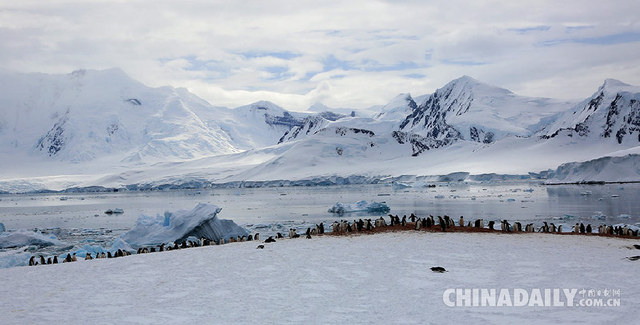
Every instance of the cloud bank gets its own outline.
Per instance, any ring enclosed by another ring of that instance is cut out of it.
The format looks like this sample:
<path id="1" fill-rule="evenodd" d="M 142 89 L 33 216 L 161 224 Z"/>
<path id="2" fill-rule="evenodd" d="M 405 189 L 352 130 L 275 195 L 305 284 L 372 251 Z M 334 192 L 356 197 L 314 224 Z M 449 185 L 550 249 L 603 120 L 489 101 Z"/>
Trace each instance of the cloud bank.
<path id="1" fill-rule="evenodd" d="M 135 79 L 151 86 L 169 85 L 187 88 L 215 105 L 235 107 L 260 100 L 268 100 L 290 109 L 302 110 L 319 101 L 331 107 L 363 108 L 385 103 L 399 93 L 409 92 L 415 95 L 429 93 L 453 79 L 466 74 L 524 95 L 564 98 L 588 97 L 606 77 L 640 85 L 640 21 L 636 18 L 640 8 L 639 1 L 537 1 L 533 4 L 510 1 L 370 1 L 184 1 L 76 1 L 72 0 L 16 1 L 0 0 L 0 68 L 24 72 L 68 73 L 79 68 L 98 69 L 120 67 Z"/>

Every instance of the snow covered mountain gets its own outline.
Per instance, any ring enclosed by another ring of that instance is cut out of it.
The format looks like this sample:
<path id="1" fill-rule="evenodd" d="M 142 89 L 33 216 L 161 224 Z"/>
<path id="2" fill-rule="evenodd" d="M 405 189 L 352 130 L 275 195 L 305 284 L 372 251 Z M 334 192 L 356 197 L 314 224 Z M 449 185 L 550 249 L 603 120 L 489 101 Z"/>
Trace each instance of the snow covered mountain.
<path id="1" fill-rule="evenodd" d="M 613 79 L 607 79 L 601 87 L 590 97 L 563 114 L 553 123 L 548 126 L 542 134 L 543 139 L 553 138 L 557 136 L 591 138 L 595 140 L 601 139 L 615 141 L 619 144 L 623 142 L 640 145 L 640 87 L 632 86 Z"/>
<path id="2" fill-rule="evenodd" d="M 478 174 L 523 174 L 556 168 L 562 164 L 637 153 L 640 141 L 640 88 L 609 80 L 591 97 L 579 103 L 519 96 L 508 90 L 488 85 L 466 76 L 454 80 L 431 94 L 413 97 L 409 94 L 400 94 L 386 105 L 368 109 L 365 114 L 341 108 L 338 113 L 318 103 L 303 113 L 288 111 L 270 102 L 259 102 L 233 109 L 214 106 L 183 89 L 169 87 L 149 88 L 131 79 L 118 69 L 101 71 L 77 71 L 68 75 L 20 74 L 0 72 L 3 89 L 0 93 L 0 164 L 0 191 L 21 191 L 90 186 L 123 187 L 132 189 L 161 187 L 165 184 L 194 187 L 212 183 L 239 183 L 250 181 L 297 180 L 313 179 L 320 184 L 329 179 L 372 180 L 401 175 L 443 175 L 455 172 Z M 581 167 L 573 167 L 570 179 L 580 179 Z M 629 171 L 630 178 L 640 180 L 640 172 Z M 616 179 L 627 179 L 616 172 Z M 607 166 L 622 166 L 615 161 Z M 639 159 L 636 154 L 627 160 Z M 611 175 L 598 171 L 597 175 Z M 625 161 L 625 166 L 636 166 Z"/>
<path id="3" fill-rule="evenodd" d="M 24 74 L 2 73 L 0 79 L 5 88 L 0 94 L 0 139 L 3 144 L 0 149 L 7 156 L 13 151 L 29 152 L 35 155 L 64 161 L 77 162 L 88 161 L 105 156 L 116 156 L 123 161 L 160 160 L 182 160 L 214 154 L 225 154 L 239 151 L 219 124 L 206 123 L 195 113 L 199 110 L 216 109 L 182 89 L 167 87 L 152 89 L 131 79 L 119 69 L 102 71 L 79 70 L 67 75 Z"/>
<path id="4" fill-rule="evenodd" d="M 527 137 L 537 131 L 546 120 L 555 114 L 566 109 L 567 103 L 545 98 L 534 98 L 518 96 L 508 90 L 487 85 L 467 76 L 452 81 L 425 99 L 418 105 L 411 98 L 407 98 L 407 106 L 413 109 L 401 122 L 398 131 L 393 134 L 400 144 L 408 141 L 412 143 L 414 156 L 424 151 L 448 145 L 459 140 L 465 140 L 489 144 L 508 136 Z"/>
<path id="5" fill-rule="evenodd" d="M 118 162 L 135 162 L 180 161 L 214 155 L 227 154 L 273 145 L 291 128 L 302 125 L 308 114 L 289 112 L 272 103 L 260 102 L 234 109 L 213 106 L 184 89 L 171 87 L 151 88 L 131 79 L 119 68 L 101 71 L 79 70 L 67 75 L 23 74 L 0 72 L 0 82 L 5 86 L 0 96 L 0 152 L 9 157 L 16 153 L 28 153 L 36 159 L 75 162 L 87 162 L 107 156 Z"/>

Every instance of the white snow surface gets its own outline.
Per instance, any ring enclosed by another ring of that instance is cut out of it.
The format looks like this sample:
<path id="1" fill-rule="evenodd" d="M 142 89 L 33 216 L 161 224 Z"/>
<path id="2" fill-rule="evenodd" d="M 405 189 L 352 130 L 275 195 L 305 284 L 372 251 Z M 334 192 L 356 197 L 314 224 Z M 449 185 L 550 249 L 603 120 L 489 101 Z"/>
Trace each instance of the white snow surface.
<path id="1" fill-rule="evenodd" d="M 640 303 L 640 285 L 635 277 L 639 261 L 632 262 L 624 258 L 640 251 L 627 248 L 638 241 L 590 236 L 566 236 L 542 234 L 484 234 L 405 232 L 347 237 L 319 237 L 287 240 L 265 245 L 265 249 L 256 249 L 257 242 L 247 242 L 174 251 L 53 265 L 0 269 L 3 284 L 0 288 L 0 324 L 64 324 L 116 323 L 120 324 L 197 323 L 237 324 L 242 323 L 379 323 L 383 324 L 472 323 L 529 324 L 550 323 L 634 324 L 637 320 L 637 307 Z M 621 307 L 448 307 L 443 302 L 443 293 L 449 288 L 524 289 L 620 289 Z M 445 267 L 447 273 L 434 273 L 429 269 L 434 266 Z"/>
<path id="2" fill-rule="evenodd" d="M 146 245 L 152 245 L 167 244 L 175 242 L 181 242 L 192 236 L 197 239 L 204 238 L 218 242 L 223 237 L 227 242 L 230 237 L 244 236 L 249 234 L 246 230 L 235 224 L 232 220 L 218 219 L 217 214 L 223 209 L 211 204 L 200 203 L 193 210 L 182 210 L 174 212 L 165 212 L 163 216 L 159 215 L 155 217 L 145 216 L 144 215 L 139 217 L 135 226 L 130 230 L 119 237 L 134 247 L 138 247 Z"/>

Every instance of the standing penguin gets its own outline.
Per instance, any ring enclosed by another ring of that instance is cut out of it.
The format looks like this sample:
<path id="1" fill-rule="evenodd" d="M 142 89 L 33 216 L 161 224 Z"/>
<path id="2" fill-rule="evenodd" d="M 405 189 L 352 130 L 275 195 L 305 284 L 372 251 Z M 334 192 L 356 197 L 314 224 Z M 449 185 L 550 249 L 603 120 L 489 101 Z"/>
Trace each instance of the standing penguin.
<path id="1" fill-rule="evenodd" d="M 58 264 L 58 258 L 59 257 L 55 256 L 53 258 L 53 264 Z"/>
<path id="2" fill-rule="evenodd" d="M 589 223 L 586 227 L 586 233 L 592 233 L 592 227 Z"/>
<path id="3" fill-rule="evenodd" d="M 35 256 L 31 256 L 31 258 L 29 260 L 29 266 L 34 266 L 36 262 L 35 261 Z"/>
<path id="4" fill-rule="evenodd" d="M 580 223 L 579 229 L 580 233 L 585 233 L 586 231 L 585 227 L 583 223 Z"/>
<path id="5" fill-rule="evenodd" d="M 45 260 L 44 256 L 40 255 L 40 263 L 41 265 L 45 265 L 46 264 L 46 260 Z"/>
<path id="6" fill-rule="evenodd" d="M 407 219 L 406 215 L 404 215 L 401 221 L 401 225 L 404 227 L 406 226 L 407 220 L 405 219 Z"/>
<path id="7" fill-rule="evenodd" d="M 438 217 L 439 221 L 439 225 L 440 225 L 442 231 L 445 232 L 446 230 L 446 224 L 443 218 L 439 216 Z"/>
<path id="8" fill-rule="evenodd" d="M 492 221 L 489 221 L 488 226 L 490 230 L 495 230 L 494 227 L 495 223 L 492 219 Z M 502 229 L 504 232 L 504 224 L 502 224 Z"/>
<path id="9" fill-rule="evenodd" d="M 460 227 L 464 227 L 465 226 L 464 222 L 464 218 L 465 217 L 461 216 L 460 215 L 459 222 Z"/>
<path id="10" fill-rule="evenodd" d="M 410 217 L 410 221 L 413 222 L 415 222 L 417 218 L 417 216 L 413 213 L 411 213 Z"/>

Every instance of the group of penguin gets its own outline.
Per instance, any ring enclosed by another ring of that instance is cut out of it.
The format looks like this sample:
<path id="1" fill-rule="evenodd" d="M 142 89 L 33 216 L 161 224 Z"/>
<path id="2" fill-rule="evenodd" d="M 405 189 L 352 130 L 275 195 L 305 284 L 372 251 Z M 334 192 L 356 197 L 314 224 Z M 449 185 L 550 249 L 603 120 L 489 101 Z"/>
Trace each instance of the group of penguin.
<path id="1" fill-rule="evenodd" d="M 437 216 L 438 221 L 431 215 L 427 217 L 421 218 L 412 213 L 407 219 L 406 215 L 401 218 L 397 215 L 387 215 L 391 218 L 389 223 L 382 217 L 375 219 L 364 219 L 355 220 L 351 223 L 344 220 L 332 222 L 332 234 L 336 235 L 380 229 L 399 226 L 406 228 L 409 220 L 413 225 L 414 230 L 428 229 L 434 227 L 444 232 L 456 227 L 455 221 L 448 216 Z M 144 247 L 139 247 L 136 254 L 159 252 L 203 246 L 218 245 L 229 243 L 251 241 L 260 241 L 259 232 L 254 235 L 231 237 L 226 241 L 222 239 L 216 241 L 205 238 L 193 241 L 187 240 L 171 245 L 162 244 L 158 246 Z M 553 223 L 543 222 L 542 226 L 536 230 L 532 222 L 523 227 L 520 222 L 510 223 L 506 220 L 501 220 L 500 225 L 501 232 L 530 232 L 553 233 L 562 233 L 562 225 L 557 226 Z M 626 226 L 608 226 L 603 224 L 598 227 L 597 235 L 607 235 L 633 237 L 638 237 L 639 233 L 638 229 L 634 230 Z M 476 219 L 472 224 L 471 220 L 465 225 L 464 217 L 460 216 L 457 227 L 474 228 L 479 231 L 495 231 L 495 221 L 489 221 L 485 229 L 484 219 Z M 29 266 L 52 264 L 58 264 L 58 256 L 46 258 L 40 254 L 39 261 L 33 255 L 29 261 Z M 324 222 L 306 229 L 305 238 L 311 239 L 313 235 L 321 235 L 325 234 Z M 593 234 L 593 228 L 590 224 L 576 223 L 572 228 L 572 233 L 585 234 Z M 132 255 L 127 251 L 119 249 L 114 253 L 108 252 L 96 253 L 95 258 L 113 258 Z M 283 234 L 279 232 L 274 236 L 269 236 L 263 243 L 272 243 L 285 238 Z M 66 255 L 62 263 L 77 261 L 76 253 Z M 301 237 L 294 228 L 290 228 L 288 236 L 293 239 Z M 84 260 L 90 260 L 94 259 L 88 252 Z M 258 245 L 257 249 L 264 249 L 264 245 Z"/>
<path id="2" fill-rule="evenodd" d="M 172 245 L 161 244 L 160 246 L 142 247 L 138 248 L 137 254 L 160 252 L 195 247 L 215 245 L 221 245 L 227 243 L 241 242 L 248 241 L 259 240 L 259 232 L 254 235 L 230 237 L 226 242 L 224 238 L 216 241 L 205 238 L 201 238 L 200 240 L 188 240 L 182 241 L 179 245 L 177 242 Z M 96 252 L 94 258 L 90 253 L 86 253 L 85 260 L 89 260 L 105 258 L 114 258 L 128 256 L 132 255 L 132 253 L 125 250 L 119 249 L 112 254 L 111 252 L 104 252 L 100 253 Z M 47 259 L 41 254 L 38 261 L 35 256 L 31 256 L 28 266 L 31 266 L 53 264 L 58 264 L 58 256 L 48 257 Z M 76 252 L 72 254 L 68 253 L 62 262 L 73 262 L 77 261 Z"/>
<path id="3" fill-rule="evenodd" d="M 409 220 L 413 225 L 413 229 L 418 230 L 425 228 L 429 228 L 436 227 L 442 231 L 450 230 L 456 226 L 455 220 L 447 215 L 443 216 L 437 216 L 437 223 L 433 215 L 422 218 L 417 217 L 413 212 L 407 219 L 406 215 L 401 218 L 397 215 L 387 215 L 391 218 L 389 225 L 383 216 L 375 220 L 369 219 L 364 219 L 355 220 L 351 223 L 345 220 L 339 221 L 335 221 L 332 226 L 333 233 L 338 234 L 373 230 L 377 228 L 381 228 L 399 226 L 406 227 Z M 505 219 L 500 222 L 500 231 L 505 232 L 530 232 L 553 233 L 562 233 L 562 225 L 557 226 L 553 223 L 543 222 L 542 226 L 536 229 L 532 222 L 524 226 L 519 222 L 515 222 L 512 224 Z M 608 226 L 603 224 L 599 226 L 596 234 L 632 237 L 638 237 L 639 233 L 638 229 L 634 230 L 626 226 Z M 484 219 L 477 219 L 472 222 L 465 223 L 464 217 L 460 216 L 458 223 L 458 227 L 485 229 L 492 231 L 496 231 L 496 221 L 489 221 L 486 229 Z M 583 234 L 593 234 L 594 227 L 591 224 L 577 223 L 572 228 L 572 233 Z"/>

